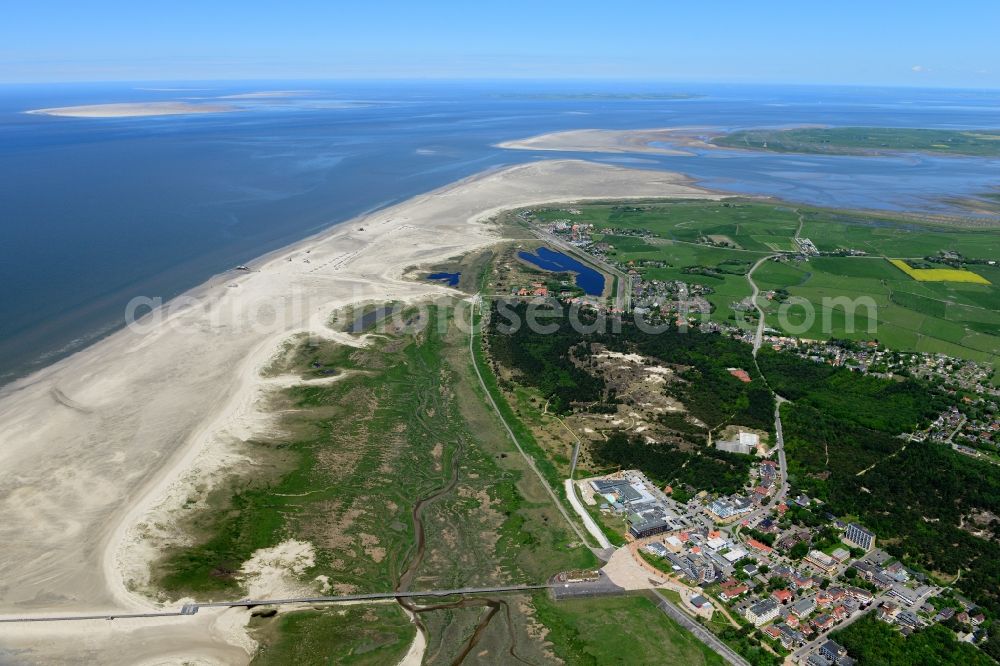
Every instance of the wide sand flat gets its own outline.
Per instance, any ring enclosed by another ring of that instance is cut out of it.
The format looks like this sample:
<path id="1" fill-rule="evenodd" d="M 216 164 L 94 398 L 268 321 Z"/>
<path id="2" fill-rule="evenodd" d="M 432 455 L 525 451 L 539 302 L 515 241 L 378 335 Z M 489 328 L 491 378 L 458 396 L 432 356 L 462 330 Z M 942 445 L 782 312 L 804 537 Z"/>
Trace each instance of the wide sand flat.
<path id="1" fill-rule="evenodd" d="M 220 113 L 236 111 L 236 107 L 224 104 L 196 104 L 185 102 L 170 101 L 171 102 L 116 103 L 47 108 L 27 111 L 28 114 L 83 118 L 113 118 Z"/>
<path id="2" fill-rule="evenodd" d="M 704 128 L 687 128 L 623 130 L 589 129 L 554 132 L 497 144 L 500 148 L 520 150 L 575 152 L 630 153 L 642 153 L 691 156 L 692 152 L 682 149 L 686 147 L 713 147 L 700 139 L 698 135 Z"/>
<path id="3" fill-rule="evenodd" d="M 253 273 L 229 273 L 186 295 L 187 305 L 168 304 L 163 320 L 138 331 L 126 329 L 0 392 L 0 616 L 148 609 L 155 604 L 129 591 L 124 580 L 142 563 L 141 533 L 136 529 L 170 498 L 183 497 L 186 483 L 194 483 L 227 441 L 247 439 L 258 426 L 252 405 L 267 380 L 259 374 L 292 333 L 336 334 L 324 325 L 332 311 L 354 302 L 413 299 L 449 291 L 442 286 L 401 279 L 407 267 L 439 261 L 496 242 L 496 231 L 483 221 L 504 208 L 560 201 L 641 197 L 715 197 L 675 174 L 564 160 L 539 162 L 479 175 L 340 226 L 253 264 Z M 245 661 L 251 646 L 242 630 L 246 611 L 204 612 L 182 619 L 22 625 L 0 623 L 0 663 L 9 649 L 29 663 L 75 661 L 83 644 L 98 663 L 136 663 L 161 656 L 171 662 L 186 656 L 220 664 Z"/>

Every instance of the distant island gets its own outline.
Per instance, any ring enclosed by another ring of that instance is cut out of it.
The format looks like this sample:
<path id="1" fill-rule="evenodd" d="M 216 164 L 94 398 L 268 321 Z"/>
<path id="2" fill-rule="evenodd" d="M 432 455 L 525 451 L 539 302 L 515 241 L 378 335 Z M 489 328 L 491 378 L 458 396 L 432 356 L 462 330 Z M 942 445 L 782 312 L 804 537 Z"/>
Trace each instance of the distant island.
<path id="1" fill-rule="evenodd" d="M 958 130 L 862 127 L 807 127 L 786 129 L 755 129 L 735 131 L 712 139 L 711 143 L 715 146 L 789 153 L 863 155 L 873 155 L 898 152 L 920 152 L 934 154 L 986 157 L 1000 156 L 1000 130 Z"/>
<path id="2" fill-rule="evenodd" d="M 675 93 L 621 93 L 599 92 L 577 92 L 555 93 L 542 92 L 538 93 L 509 93 L 493 95 L 494 98 L 548 100 L 681 100 L 701 98 L 705 95 L 679 92 Z"/>
<path id="3" fill-rule="evenodd" d="M 66 117 L 89 118 L 109 118 L 199 114 L 232 112 L 238 108 L 227 104 L 197 104 L 175 101 L 156 102 L 116 103 L 72 106 L 38 109 L 26 111 L 27 114 Z"/>

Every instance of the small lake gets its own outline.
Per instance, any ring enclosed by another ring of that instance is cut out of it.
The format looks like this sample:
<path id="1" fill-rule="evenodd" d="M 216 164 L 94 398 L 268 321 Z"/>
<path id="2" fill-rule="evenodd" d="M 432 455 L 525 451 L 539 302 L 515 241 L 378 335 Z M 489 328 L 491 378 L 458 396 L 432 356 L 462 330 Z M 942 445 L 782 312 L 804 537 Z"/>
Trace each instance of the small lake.
<path id="1" fill-rule="evenodd" d="M 443 281 L 449 286 L 454 287 L 459 283 L 461 274 L 460 272 L 453 273 L 443 272 L 428 274 L 427 279 L 433 281 Z"/>
<path id="2" fill-rule="evenodd" d="M 567 255 L 546 247 L 539 247 L 535 254 L 525 251 L 519 252 L 519 258 L 543 270 L 555 272 L 570 272 L 575 274 L 575 284 L 584 290 L 587 295 L 599 296 L 603 293 L 605 284 L 605 276 L 596 270 Z"/>

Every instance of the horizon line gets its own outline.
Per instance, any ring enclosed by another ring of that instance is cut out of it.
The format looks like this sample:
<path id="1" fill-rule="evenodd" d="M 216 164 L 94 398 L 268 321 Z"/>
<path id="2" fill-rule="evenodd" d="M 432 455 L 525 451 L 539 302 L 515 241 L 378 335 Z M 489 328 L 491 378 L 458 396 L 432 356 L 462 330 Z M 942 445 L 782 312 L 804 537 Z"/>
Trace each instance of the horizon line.
<path id="1" fill-rule="evenodd" d="M 38 80 L 34 81 L 0 80 L 0 86 L 11 87 L 18 86 L 128 84 L 235 83 L 327 83 L 466 84 L 472 83 L 537 84 L 631 84 L 685 86 L 725 86 L 748 87 L 772 86 L 814 88 L 843 88 L 941 90 L 989 92 L 1000 92 L 1000 86 L 977 87 L 968 85 L 954 85 L 926 82 L 921 84 L 905 83 L 867 83 L 787 81 L 775 80 L 757 81 L 735 80 L 685 80 L 636 77 L 481 77 L 461 76 L 439 77 L 406 77 L 384 76 L 358 77 L 354 76 L 338 77 L 248 77 L 209 78 L 128 78 L 73 80 Z"/>

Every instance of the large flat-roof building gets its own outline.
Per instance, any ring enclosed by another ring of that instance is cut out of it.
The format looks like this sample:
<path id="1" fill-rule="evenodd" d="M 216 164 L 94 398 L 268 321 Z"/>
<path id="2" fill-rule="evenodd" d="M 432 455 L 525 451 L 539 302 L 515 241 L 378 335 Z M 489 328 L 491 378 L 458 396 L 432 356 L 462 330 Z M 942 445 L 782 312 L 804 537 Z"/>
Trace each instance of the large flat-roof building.
<path id="1" fill-rule="evenodd" d="M 667 532 L 672 529 L 672 524 L 665 516 L 654 513 L 640 514 L 636 513 L 629 516 L 629 532 L 634 538 L 638 539 Z"/>
<path id="2" fill-rule="evenodd" d="M 817 550 L 811 550 L 805 558 L 805 562 L 823 573 L 828 575 L 835 571 L 839 563 L 827 554 Z"/>
<path id="3" fill-rule="evenodd" d="M 875 541 L 875 535 L 870 531 L 855 523 L 849 523 L 845 532 L 845 540 L 854 545 L 867 551 L 873 548 Z"/>

